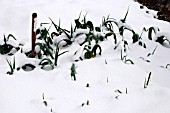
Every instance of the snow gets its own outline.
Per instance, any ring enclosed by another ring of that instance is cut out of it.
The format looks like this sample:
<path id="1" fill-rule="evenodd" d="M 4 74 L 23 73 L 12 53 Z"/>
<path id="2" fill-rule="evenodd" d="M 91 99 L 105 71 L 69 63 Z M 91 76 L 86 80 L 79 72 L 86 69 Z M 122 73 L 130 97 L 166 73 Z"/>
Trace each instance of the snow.
<path id="1" fill-rule="evenodd" d="M 0 55 L 0 113 L 82 113 L 113 113 L 169 113 L 170 111 L 169 104 L 170 106 L 170 66 L 166 66 L 170 63 L 170 51 L 167 43 L 166 47 L 155 41 L 157 37 L 164 35 L 169 41 L 170 33 L 170 23 L 163 21 L 154 19 L 156 12 L 146 8 L 140 9 L 140 5 L 132 0 L 104 0 L 92 0 L 94 1 L 86 0 L 64 0 L 66 1 L 58 0 L 53 1 L 47 0 L 28 1 L 22 0 L 14 0 L 10 1 L 6 0 L 1 0 L 0 8 L 1 12 L 0 21 L 0 32 L 1 40 L 0 45 L 2 44 L 3 38 L 9 34 L 13 34 L 17 40 L 10 39 L 8 43 L 13 45 L 16 47 L 22 42 L 23 46 L 21 46 L 23 52 L 28 52 L 31 47 L 31 14 L 35 12 L 38 14 L 37 19 L 37 26 L 41 23 L 51 23 L 49 16 L 56 23 L 60 18 L 62 28 L 69 29 L 70 31 L 70 26 L 79 15 L 81 11 L 83 16 L 87 13 L 86 18 L 92 21 L 95 26 L 100 26 L 103 16 L 109 15 L 117 20 L 123 19 L 129 6 L 129 12 L 127 16 L 127 21 L 123 25 L 129 29 L 133 29 L 136 33 L 140 34 L 145 26 L 147 28 L 154 26 L 158 27 L 160 30 L 155 35 L 153 40 L 149 40 L 147 37 L 147 32 L 144 32 L 142 36 L 142 42 L 146 44 L 146 49 L 137 43 L 133 44 L 130 38 L 131 34 L 126 33 L 122 36 L 116 34 L 119 42 L 122 38 L 128 41 L 128 52 L 126 54 L 128 59 L 132 60 L 135 64 L 125 63 L 121 59 L 121 51 L 122 45 L 118 47 L 118 49 L 114 50 L 115 45 L 114 40 L 111 36 L 106 40 L 98 43 L 102 49 L 102 54 L 90 59 L 84 59 L 81 61 L 79 57 L 82 56 L 84 46 L 78 45 L 85 40 L 85 36 L 89 31 L 89 29 L 77 29 L 74 36 L 82 32 L 83 34 L 75 38 L 73 43 L 67 47 L 60 48 L 61 53 L 64 51 L 70 51 L 58 57 L 58 66 L 51 67 L 51 65 L 44 66 L 44 71 L 38 64 L 41 59 L 28 58 L 19 50 L 12 49 L 11 52 L 16 52 L 14 56 Z M 26 64 L 32 64 L 37 67 L 33 70 L 28 72 L 21 69 L 19 71 L 15 70 L 12 76 L 5 73 L 10 70 L 7 59 L 12 63 L 13 63 L 15 57 L 16 67 L 21 67 Z M 67 39 L 66 35 L 63 34 L 53 39 L 54 45 L 63 39 Z M 75 64 L 76 76 L 76 82 L 71 77 L 71 67 L 73 63 Z M 144 82 L 148 77 L 151 71 L 151 78 L 148 86 L 144 89 Z M 104 35 L 101 31 L 95 35 Z M 36 51 L 40 51 L 39 46 L 36 46 Z M 63 40 L 61 46 L 66 44 Z M 147 56 L 150 52 L 151 56 Z M 48 70 L 51 68 L 55 68 L 52 70 Z M 151 13 L 146 13 L 147 10 Z M 77 62 L 74 60 L 80 60 Z"/>

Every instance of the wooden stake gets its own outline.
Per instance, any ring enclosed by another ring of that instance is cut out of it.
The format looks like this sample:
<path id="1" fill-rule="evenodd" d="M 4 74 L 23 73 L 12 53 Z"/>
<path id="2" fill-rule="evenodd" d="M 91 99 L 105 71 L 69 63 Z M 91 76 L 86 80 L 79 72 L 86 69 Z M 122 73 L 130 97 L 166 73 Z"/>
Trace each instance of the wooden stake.
<path id="1" fill-rule="evenodd" d="M 35 58 L 36 54 L 35 49 L 36 35 L 36 29 L 37 19 L 36 21 L 37 17 L 37 13 L 33 13 L 32 16 L 32 29 L 31 27 L 32 31 L 31 29 L 32 35 L 31 33 L 32 37 L 32 46 L 31 44 L 32 48 L 31 51 L 25 54 L 27 55 L 27 56 L 31 58 Z"/>
<path id="2" fill-rule="evenodd" d="M 32 53 L 36 52 L 35 51 L 35 47 L 36 35 L 36 25 L 37 13 L 33 13 L 32 16 Z"/>

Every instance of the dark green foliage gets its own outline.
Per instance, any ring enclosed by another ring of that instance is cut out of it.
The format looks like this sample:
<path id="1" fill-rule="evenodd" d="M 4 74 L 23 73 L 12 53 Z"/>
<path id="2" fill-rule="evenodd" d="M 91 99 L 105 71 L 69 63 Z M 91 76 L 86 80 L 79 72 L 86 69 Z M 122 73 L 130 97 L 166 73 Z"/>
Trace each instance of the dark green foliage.
<path id="1" fill-rule="evenodd" d="M 159 28 L 151 27 L 147 30 L 148 32 L 148 39 L 151 40 L 152 40 L 152 32 L 154 32 L 156 34 L 157 31 L 159 31 Z"/>
<path id="2" fill-rule="evenodd" d="M 17 39 L 11 34 L 9 34 L 8 37 L 7 36 L 6 38 L 4 34 L 4 43 L 3 45 L 0 45 L 0 54 L 2 54 L 3 55 L 9 53 L 14 47 L 17 51 L 21 48 L 17 47 L 12 46 L 14 45 L 8 44 L 7 43 L 9 40 L 11 38 L 15 40 Z M 9 54 L 12 55 L 14 54 Z"/>
<path id="3" fill-rule="evenodd" d="M 9 34 L 7 38 L 5 38 L 5 35 L 4 35 L 4 39 L 6 39 L 6 43 L 8 41 L 10 37 L 13 38 L 14 40 L 18 40 L 11 34 Z M 5 42 L 5 41 L 4 42 Z"/>
<path id="4" fill-rule="evenodd" d="M 95 29 L 97 32 L 101 32 L 101 28 L 99 27 L 95 27 Z"/>
<path id="5" fill-rule="evenodd" d="M 142 41 L 142 35 L 144 31 L 146 32 L 147 31 L 145 27 L 144 27 L 141 34 L 140 35 L 140 36 L 136 33 L 133 31 L 133 37 L 132 35 L 133 43 L 139 42 L 138 43 L 139 45 L 145 48 L 146 48 L 146 44 Z"/>
<path id="6" fill-rule="evenodd" d="M 102 23 L 102 27 L 103 25 L 108 31 L 113 32 L 114 32 L 113 28 L 113 24 L 111 23 L 114 23 L 117 27 L 118 25 L 118 24 L 115 19 L 109 17 L 109 14 L 107 18 L 103 17 Z"/>
<path id="7" fill-rule="evenodd" d="M 134 64 L 132 60 L 128 59 L 127 60 L 125 56 L 125 63 L 131 62 L 129 63 Z"/>
<path id="8" fill-rule="evenodd" d="M 113 36 L 113 37 L 115 41 L 114 43 L 117 44 L 116 34 L 114 32 L 110 32 L 105 35 L 106 40 L 109 36 Z"/>
<path id="9" fill-rule="evenodd" d="M 51 36 L 53 39 L 54 37 L 55 36 L 59 36 L 59 33 L 53 32 L 52 31 Z"/>
<path id="10" fill-rule="evenodd" d="M 99 49 L 99 53 L 97 54 L 101 55 L 102 51 L 102 49 L 100 45 L 97 44 L 95 45 L 94 46 L 91 51 L 91 46 L 89 49 L 89 46 L 85 46 L 84 50 L 86 50 L 85 54 L 84 55 L 85 59 L 88 59 L 96 57 L 97 53 L 97 49 Z"/>
<path id="11" fill-rule="evenodd" d="M 86 21 L 86 15 L 85 15 L 83 20 L 82 21 L 80 20 L 81 12 L 78 19 L 75 19 L 75 23 L 76 25 L 74 31 L 77 29 L 81 29 L 79 28 L 84 29 L 85 29 L 89 28 L 91 32 L 92 31 L 94 30 L 94 28 L 93 23 L 90 21 Z"/>
<path id="12" fill-rule="evenodd" d="M 88 29 L 89 27 L 90 31 L 93 31 L 94 30 L 93 23 L 91 21 L 87 21 L 87 24 L 86 22 Z"/>
<path id="13" fill-rule="evenodd" d="M 53 43 L 51 36 L 50 38 L 49 30 L 50 28 L 48 30 L 45 28 L 44 28 L 40 30 L 39 35 L 40 33 L 39 39 L 44 41 L 44 43 L 39 43 L 39 42 L 35 44 L 35 46 L 39 46 L 40 47 L 40 51 L 37 53 L 35 54 L 37 54 L 39 59 L 41 59 L 43 55 L 48 56 L 49 56 L 53 59 L 54 59 L 53 54 L 52 50 L 53 51 L 52 45 Z M 42 28 L 42 25 L 41 26 Z"/>
<path id="14" fill-rule="evenodd" d="M 140 38 L 138 34 L 135 33 L 132 38 L 133 39 L 133 43 L 136 43 L 139 39 Z"/>
<path id="15" fill-rule="evenodd" d="M 45 58 L 41 60 L 39 64 L 39 65 L 43 66 L 41 67 L 42 69 L 47 65 L 51 65 L 52 69 L 54 68 L 53 62 L 48 58 Z"/>
<path id="16" fill-rule="evenodd" d="M 13 46 L 9 44 L 3 44 L 5 45 L 0 45 L 0 53 L 3 55 L 8 53 L 12 50 Z"/>
<path id="17" fill-rule="evenodd" d="M 97 44 L 93 47 L 92 52 L 92 53 L 95 57 L 96 56 L 96 52 L 99 47 L 99 55 L 101 55 L 102 51 L 101 46 Z"/>
<path id="18" fill-rule="evenodd" d="M 90 59 L 92 57 L 92 53 L 89 51 L 87 51 L 84 55 L 85 59 Z"/>
<path id="19" fill-rule="evenodd" d="M 42 66 L 49 64 L 53 64 L 53 63 L 49 58 L 45 58 L 41 60 L 39 64 L 40 65 L 44 65 Z"/>
<path id="20" fill-rule="evenodd" d="M 40 52 L 42 51 L 43 53 L 43 55 L 49 56 L 53 59 L 54 59 L 52 51 L 53 51 L 53 49 L 50 45 L 49 47 L 46 43 L 36 43 L 36 46 L 39 46 L 41 51 Z M 42 56 L 39 57 L 41 58 Z M 41 53 L 39 54 L 41 55 Z"/>
<path id="21" fill-rule="evenodd" d="M 158 36 L 156 42 L 160 42 L 158 43 L 163 44 L 164 40 L 165 42 L 164 36 L 160 36 L 159 38 Z"/>
<path id="22" fill-rule="evenodd" d="M 123 56 L 122 49 L 121 52 L 121 60 L 125 62 L 123 63 L 126 63 L 126 65 L 129 61 L 130 64 L 134 64 L 134 63 L 131 59 L 127 59 L 127 56 Z"/>
<path id="23" fill-rule="evenodd" d="M 57 32 L 60 34 L 64 32 L 66 32 L 71 33 L 69 31 L 60 27 L 60 19 L 59 21 L 59 25 L 55 24 L 53 20 L 50 18 L 49 18 L 54 26 Z"/>
<path id="24" fill-rule="evenodd" d="M 56 44 L 56 46 L 55 57 L 54 61 L 54 65 L 57 66 L 58 58 L 59 56 L 69 51 L 65 51 L 59 54 L 59 49 L 60 51 L 59 46 L 59 45 L 62 40 L 60 41 Z"/>
<path id="25" fill-rule="evenodd" d="M 124 63 L 128 63 L 133 64 L 135 63 L 130 59 L 127 59 L 127 55 L 123 55 L 122 51 L 123 52 L 127 53 L 127 48 L 128 50 L 129 43 L 124 35 L 125 30 L 128 30 L 128 32 L 132 33 L 132 37 L 131 37 L 133 41 L 132 43 L 137 43 L 145 48 L 146 48 L 146 44 L 142 42 L 142 35 L 143 31 L 148 32 L 148 37 L 151 41 L 152 39 L 152 35 L 154 31 L 155 35 L 158 30 L 159 32 L 159 28 L 153 27 L 148 28 L 150 29 L 143 28 L 143 30 L 140 36 L 132 29 L 126 24 L 127 17 L 129 12 L 129 7 L 123 19 L 120 19 L 118 22 L 116 19 L 108 17 L 103 17 L 101 25 L 96 27 L 93 23 L 92 21 L 86 19 L 86 14 L 81 21 L 81 12 L 77 19 L 75 19 L 75 26 L 71 25 L 70 30 L 62 29 L 60 23 L 60 19 L 58 25 L 54 23 L 54 22 L 50 17 L 49 19 L 51 20 L 51 24 L 49 28 L 43 28 L 41 27 L 45 24 L 50 24 L 48 23 L 41 23 L 40 26 L 41 26 L 36 32 L 38 40 L 42 40 L 35 45 L 40 47 L 40 51 L 37 50 L 35 54 L 37 59 L 37 55 L 40 60 L 41 58 L 39 65 L 40 65 L 42 69 L 46 66 L 51 65 L 53 70 L 54 66 L 58 66 L 58 59 L 60 55 L 62 55 L 69 51 L 65 51 L 61 53 L 60 52 L 60 42 L 63 41 L 67 44 L 61 47 L 66 47 L 67 45 L 71 45 L 75 40 L 77 41 L 80 36 L 83 35 L 83 39 L 82 43 L 80 40 L 80 46 L 84 47 L 83 50 L 84 58 L 80 56 L 80 60 L 93 58 L 95 57 L 102 54 L 102 49 L 100 45 L 101 42 L 108 39 L 108 37 L 113 37 L 115 46 L 114 49 L 117 49 L 119 45 L 123 45 L 121 49 L 121 59 Z M 10 37 L 16 40 L 16 39 L 13 35 L 9 34 L 7 38 L 4 35 L 4 45 L 0 45 L 0 53 L 2 54 L 6 54 L 10 52 L 13 48 L 19 49 L 10 45 L 7 43 Z M 16 68 L 18 70 L 21 68 L 25 70 L 29 67 L 29 69 L 33 69 L 37 67 L 31 64 L 25 64 L 24 66 Z M 156 41 L 162 44 L 165 42 L 163 41 L 170 41 L 163 35 L 159 37 L 158 36 Z M 62 34 L 67 38 L 63 39 L 56 44 L 53 43 L 53 39 L 56 38 Z M 71 71 L 71 78 L 72 76 L 75 81 L 76 79 L 75 73 L 76 75 L 76 73 L 74 64 L 72 64 Z M 7 72 L 9 74 L 13 74 L 14 68 L 15 70 L 15 66 L 16 65 L 12 65 L 7 59 L 7 61 L 10 67 L 11 71 Z M 49 32 L 50 29 L 52 25 L 55 27 L 55 31 Z M 152 53 L 148 54 L 148 56 L 152 55 L 154 54 L 157 47 L 156 47 Z M 115 32 L 115 27 L 117 31 L 118 29 L 118 33 Z M 149 60 L 145 60 L 146 62 L 150 62 Z M 150 82 L 146 81 L 146 85 Z M 105 64 L 107 64 L 107 62 L 105 59 Z M 80 28 L 80 31 L 76 30 Z M 117 39 L 120 37 L 122 39 Z M 82 30 L 82 29 L 86 29 L 87 30 Z M 14 64 L 15 64 L 15 60 L 14 59 Z M 79 33 L 76 32 L 78 31 Z M 108 82 L 108 77 L 107 80 Z"/>
<path id="26" fill-rule="evenodd" d="M 143 47 L 146 48 L 146 44 L 141 41 L 138 41 L 138 44 Z"/>
<path id="27" fill-rule="evenodd" d="M 73 34 L 72 36 L 73 33 L 73 29 L 71 24 L 71 34 L 70 36 L 69 32 L 70 34 L 70 31 L 67 30 L 60 27 L 60 22 L 59 20 L 59 25 L 55 24 L 53 20 L 50 18 L 49 18 L 54 26 L 56 30 L 58 33 L 55 33 L 56 34 L 62 35 L 60 34 L 65 33 L 69 40 L 70 38 L 70 41 L 73 37 Z M 52 33 L 54 34 L 54 32 Z"/>
<path id="28" fill-rule="evenodd" d="M 167 39 L 166 36 L 162 35 L 162 36 L 157 37 L 156 42 L 160 43 L 162 46 L 164 42 L 167 41 L 170 46 L 170 40 Z"/>

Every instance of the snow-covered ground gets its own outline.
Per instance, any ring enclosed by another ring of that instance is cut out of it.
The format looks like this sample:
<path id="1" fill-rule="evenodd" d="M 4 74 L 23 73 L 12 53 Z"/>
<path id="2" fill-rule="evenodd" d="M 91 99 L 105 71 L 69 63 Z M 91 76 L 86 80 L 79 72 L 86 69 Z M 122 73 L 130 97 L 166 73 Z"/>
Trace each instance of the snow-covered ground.
<path id="1" fill-rule="evenodd" d="M 170 64 L 170 50 L 169 45 L 165 46 L 147 38 L 147 33 L 143 33 L 142 40 L 146 45 L 146 49 L 136 43 L 129 42 L 128 55 L 127 57 L 133 61 L 135 65 L 129 64 L 125 64 L 121 59 L 121 55 L 120 48 L 114 50 L 115 45 L 114 40 L 110 38 L 100 43 L 102 50 L 102 56 L 98 55 L 94 58 L 76 62 L 71 59 L 76 49 L 77 45 L 74 43 L 67 48 L 62 49 L 70 51 L 59 57 L 58 66 L 49 72 L 36 67 L 33 71 L 28 72 L 22 71 L 24 70 L 15 71 L 12 76 L 5 73 L 10 70 L 6 58 L 13 62 L 13 56 L 0 55 L 0 113 L 82 113 L 162 113 L 170 113 L 170 83 L 170 66 L 166 64 Z M 87 12 L 87 19 L 93 21 L 95 26 L 101 25 L 102 17 L 110 15 L 112 17 L 118 20 L 124 17 L 129 6 L 129 12 L 127 18 L 127 24 L 133 28 L 139 35 L 144 27 L 148 28 L 154 26 L 158 27 L 160 31 L 157 35 L 165 34 L 168 40 L 169 35 L 170 23 L 158 20 L 153 18 L 156 12 L 149 10 L 146 8 L 140 10 L 140 5 L 132 0 L 69 0 L 38 0 L 34 1 L 28 0 L 1 0 L 0 7 L 0 40 L 2 41 L 5 35 L 12 34 L 16 37 L 18 42 L 22 42 L 29 47 L 31 44 L 31 14 L 35 11 L 38 15 L 38 25 L 41 23 L 51 23 L 49 17 L 53 19 L 56 23 L 61 19 L 61 26 L 66 29 L 70 29 L 71 23 L 74 23 L 74 19 L 78 18 L 81 11 L 84 16 Z M 34 64 L 38 62 L 36 59 L 29 59 L 18 51 L 15 55 L 16 65 L 19 65 L 26 62 L 30 62 Z M 70 76 L 72 63 L 75 63 L 76 77 L 76 82 Z M 145 78 L 147 81 L 150 71 L 151 73 L 151 77 L 148 87 L 144 88 Z M 130 33 L 125 33 L 125 38 L 129 39 Z M 147 55 L 155 50 L 153 55 Z M 150 14 L 146 13 L 148 10 Z"/>

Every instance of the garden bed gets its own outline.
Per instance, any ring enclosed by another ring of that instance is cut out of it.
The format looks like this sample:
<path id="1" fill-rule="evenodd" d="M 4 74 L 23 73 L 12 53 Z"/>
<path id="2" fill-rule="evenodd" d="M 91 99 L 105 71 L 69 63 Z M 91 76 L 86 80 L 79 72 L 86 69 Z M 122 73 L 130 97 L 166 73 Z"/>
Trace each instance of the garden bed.
<path id="1" fill-rule="evenodd" d="M 157 15 L 158 17 L 157 18 L 161 20 L 164 20 L 170 22 L 170 0 L 135 0 L 141 4 L 143 5 L 139 8 L 143 8 L 143 6 L 145 6 L 150 9 L 152 9 L 158 11 Z"/>

